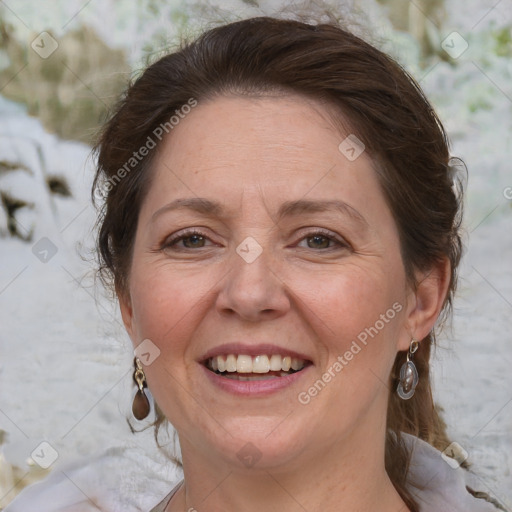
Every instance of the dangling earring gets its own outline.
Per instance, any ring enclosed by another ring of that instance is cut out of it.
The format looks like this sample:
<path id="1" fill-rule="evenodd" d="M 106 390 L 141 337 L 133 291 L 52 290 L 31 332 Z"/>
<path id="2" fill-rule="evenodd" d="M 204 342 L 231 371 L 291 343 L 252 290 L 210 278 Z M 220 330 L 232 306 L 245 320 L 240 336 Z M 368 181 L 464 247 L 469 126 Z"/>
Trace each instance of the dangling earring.
<path id="1" fill-rule="evenodd" d="M 134 398 L 132 406 L 132 413 L 137 420 L 143 420 L 149 415 L 150 409 L 149 401 L 144 392 L 144 388 L 147 387 L 146 379 L 140 359 L 136 356 L 134 359 L 134 366 L 135 368 L 133 378 L 137 385 L 138 389 Z"/>
<path id="2" fill-rule="evenodd" d="M 413 338 L 411 341 L 406 361 L 402 366 L 400 372 L 400 380 L 397 389 L 397 393 L 402 399 L 407 400 L 411 398 L 415 393 L 415 389 L 419 381 L 418 373 L 415 365 L 413 361 L 413 355 L 419 347 L 419 342 Z"/>

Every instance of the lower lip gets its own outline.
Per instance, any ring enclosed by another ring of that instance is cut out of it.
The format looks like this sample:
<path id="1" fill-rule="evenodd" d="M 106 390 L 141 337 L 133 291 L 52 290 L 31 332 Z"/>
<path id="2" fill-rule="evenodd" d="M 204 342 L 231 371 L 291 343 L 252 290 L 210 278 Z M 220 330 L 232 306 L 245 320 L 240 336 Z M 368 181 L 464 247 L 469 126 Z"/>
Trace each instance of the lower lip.
<path id="1" fill-rule="evenodd" d="M 291 386 L 304 376 L 312 365 L 308 365 L 302 370 L 282 377 L 272 378 L 265 380 L 243 381 L 224 377 L 211 371 L 202 364 L 200 364 L 208 379 L 216 386 L 223 390 L 236 395 L 247 396 L 263 396 L 271 394 L 290 386 Z"/>

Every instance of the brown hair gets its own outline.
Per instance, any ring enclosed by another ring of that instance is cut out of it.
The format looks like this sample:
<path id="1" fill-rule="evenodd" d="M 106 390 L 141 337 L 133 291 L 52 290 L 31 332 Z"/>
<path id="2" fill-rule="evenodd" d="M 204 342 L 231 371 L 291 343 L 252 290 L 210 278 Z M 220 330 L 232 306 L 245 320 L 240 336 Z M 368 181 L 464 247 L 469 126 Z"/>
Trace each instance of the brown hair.
<path id="1" fill-rule="evenodd" d="M 271 92 L 297 93 L 335 106 L 334 119 L 348 127 L 364 143 L 375 164 L 382 188 L 399 230 L 401 253 L 409 283 L 415 287 L 414 270 L 430 270 L 435 263 L 447 258 L 451 265 L 450 285 L 443 309 L 444 318 L 450 312 L 462 247 L 460 238 L 461 204 L 451 167 L 447 137 L 438 117 L 413 78 L 392 59 L 360 38 L 332 23 L 316 24 L 260 16 L 214 28 L 151 65 L 129 88 L 101 135 L 96 146 L 98 165 L 92 194 L 110 183 L 99 219 L 98 250 L 101 276 L 105 283 L 111 278 L 118 295 L 127 292 L 132 249 L 141 204 L 150 182 L 152 151 L 112 187 L 112 179 L 131 157 L 154 133 L 155 128 L 169 121 L 173 114 L 193 98 L 200 101 L 224 94 L 263 94 Z M 415 395 L 405 402 L 396 395 L 399 370 L 407 355 L 403 352 L 397 354 L 390 380 L 385 463 L 387 471 L 395 487 L 412 512 L 419 508 L 405 486 L 410 456 L 399 433 L 411 433 L 442 450 L 449 445 L 445 427 L 432 398 L 429 370 L 430 348 L 436 337 L 431 332 L 421 343 L 415 357 L 420 379 Z M 165 418 L 157 405 L 156 435 Z"/>

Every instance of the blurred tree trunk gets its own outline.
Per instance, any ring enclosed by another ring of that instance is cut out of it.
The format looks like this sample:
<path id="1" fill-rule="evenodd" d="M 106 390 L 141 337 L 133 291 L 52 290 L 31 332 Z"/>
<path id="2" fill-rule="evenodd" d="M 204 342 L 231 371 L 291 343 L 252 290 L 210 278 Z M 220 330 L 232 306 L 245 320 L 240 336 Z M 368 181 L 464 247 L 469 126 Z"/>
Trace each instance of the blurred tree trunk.
<path id="1" fill-rule="evenodd" d="M 434 55 L 444 58 L 444 52 L 441 52 L 442 28 L 442 23 L 446 16 L 446 12 L 444 4 L 444 0 L 378 0 L 380 4 L 387 8 L 389 18 L 395 28 L 409 33 L 419 42 L 423 64 L 430 57 Z"/>

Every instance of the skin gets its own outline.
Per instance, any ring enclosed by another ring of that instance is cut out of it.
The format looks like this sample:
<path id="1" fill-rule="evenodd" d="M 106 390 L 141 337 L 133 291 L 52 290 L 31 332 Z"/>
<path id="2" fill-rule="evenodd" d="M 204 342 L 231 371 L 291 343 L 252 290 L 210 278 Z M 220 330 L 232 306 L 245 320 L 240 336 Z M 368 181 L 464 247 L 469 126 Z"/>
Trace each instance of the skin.
<path id="1" fill-rule="evenodd" d="M 432 328 L 447 292 L 449 266 L 446 262 L 417 277 L 420 283 L 414 293 L 408 285 L 400 253 L 397 228 L 378 182 L 372 161 L 365 152 L 351 162 L 337 148 L 345 137 L 331 124 L 325 106 L 299 96 L 253 97 L 222 96 L 199 104 L 176 126 L 158 149 L 151 186 L 140 211 L 127 292 L 119 295 L 123 320 L 135 347 L 144 339 L 151 339 L 161 353 L 145 370 L 149 388 L 166 416 L 179 433 L 186 482 L 170 502 L 167 511 L 357 511 L 408 511 L 389 479 L 384 469 L 384 446 L 389 374 L 397 352 L 408 349 L 412 336 L 421 340 Z M 210 348 L 235 340 L 273 343 L 307 354 L 313 365 L 294 385 L 266 397 L 238 397 L 212 386 L 197 360 Z M 296 399 L 299 392 L 307 391 L 348 350 L 358 334 L 374 324 L 396 302 L 403 307 L 306 406 Z M 359 224 L 349 215 L 336 212 L 304 213 L 277 220 L 277 211 L 282 202 L 298 199 L 345 201 L 366 220 Z M 201 197 L 221 202 L 227 209 L 223 217 L 203 215 L 189 210 L 156 212 L 174 199 Z M 246 237 L 254 237 L 263 252 L 249 264 L 235 250 Z M 171 235 L 182 233 L 185 228 L 199 228 L 207 238 L 188 238 L 162 248 Z M 261 457 L 252 467 L 246 467 L 237 455 L 248 442 Z M 313 238 L 318 228 L 329 230 L 341 243 Z"/>

